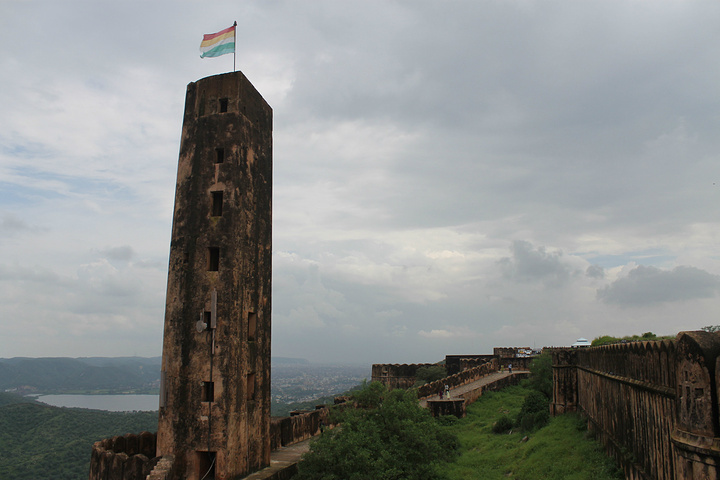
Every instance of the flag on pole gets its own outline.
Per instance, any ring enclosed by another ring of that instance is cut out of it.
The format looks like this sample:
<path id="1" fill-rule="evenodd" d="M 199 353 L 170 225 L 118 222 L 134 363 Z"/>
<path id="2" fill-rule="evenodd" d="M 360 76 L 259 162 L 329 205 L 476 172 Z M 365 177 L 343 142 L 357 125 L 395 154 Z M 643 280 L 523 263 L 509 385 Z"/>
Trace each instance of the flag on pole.
<path id="1" fill-rule="evenodd" d="M 215 57 L 231 53 L 235 54 L 235 34 L 236 22 L 234 25 L 216 33 L 204 35 L 200 48 L 201 58 L 210 57 Z"/>

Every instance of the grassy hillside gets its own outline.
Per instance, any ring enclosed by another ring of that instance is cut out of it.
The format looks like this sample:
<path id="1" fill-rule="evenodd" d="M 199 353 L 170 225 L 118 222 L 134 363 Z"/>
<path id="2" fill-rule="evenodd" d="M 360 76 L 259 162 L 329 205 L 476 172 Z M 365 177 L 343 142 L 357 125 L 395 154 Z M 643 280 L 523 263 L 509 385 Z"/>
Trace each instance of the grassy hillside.
<path id="1" fill-rule="evenodd" d="M 553 418 L 548 425 L 534 432 L 522 432 L 516 429 L 509 433 L 498 434 L 492 433 L 492 426 L 503 414 L 514 418 L 519 413 L 525 397 L 531 390 L 519 386 L 507 388 L 499 392 L 489 392 L 469 407 L 467 417 L 456 422 L 446 428 L 457 435 L 461 444 L 462 455 L 447 468 L 448 478 L 454 480 L 564 479 L 583 480 L 618 480 L 624 477 L 610 459 L 604 455 L 599 444 L 593 439 L 588 437 L 584 422 L 576 415 L 568 414 Z"/>
<path id="2" fill-rule="evenodd" d="M 116 435 L 157 430 L 157 412 L 124 413 L 52 407 L 34 403 L 11 403 L 0 407 L 0 478 L 4 480 L 72 480 L 87 479 L 92 445 L 95 441 Z M 9 397 L 0 395 L 0 401 L 8 401 Z"/>

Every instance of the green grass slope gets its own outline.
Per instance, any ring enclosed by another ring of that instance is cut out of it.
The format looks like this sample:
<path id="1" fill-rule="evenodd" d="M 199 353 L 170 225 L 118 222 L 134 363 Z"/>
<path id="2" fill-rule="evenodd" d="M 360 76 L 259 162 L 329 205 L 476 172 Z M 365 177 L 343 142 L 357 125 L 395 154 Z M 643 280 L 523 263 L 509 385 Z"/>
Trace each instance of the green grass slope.
<path id="1" fill-rule="evenodd" d="M 494 434 L 491 429 L 494 422 L 503 415 L 516 417 L 529 390 L 520 386 L 507 388 L 499 392 L 489 392 L 468 408 L 468 416 L 445 428 L 459 436 L 462 454 L 455 462 L 447 466 L 447 478 L 454 480 L 505 480 L 510 479 L 525 480 L 560 479 L 587 480 L 618 480 L 624 478 L 611 459 L 604 455 L 600 445 L 588 436 L 583 422 L 577 415 L 568 414 L 553 418 L 548 425 L 534 432 L 520 432 L 518 428 L 507 434 Z"/>

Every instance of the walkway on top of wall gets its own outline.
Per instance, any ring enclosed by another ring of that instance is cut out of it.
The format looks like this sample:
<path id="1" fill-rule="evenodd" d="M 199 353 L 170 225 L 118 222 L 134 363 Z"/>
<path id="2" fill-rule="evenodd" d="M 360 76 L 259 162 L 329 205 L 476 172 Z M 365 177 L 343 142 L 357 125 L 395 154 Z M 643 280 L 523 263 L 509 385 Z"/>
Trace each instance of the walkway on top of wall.
<path id="1" fill-rule="evenodd" d="M 312 437 L 303 441 L 284 447 L 278 449 L 271 452 L 270 466 L 247 476 L 242 480 L 283 480 L 290 479 L 297 471 L 297 466 L 303 454 L 309 451 L 310 445 L 314 438 Z"/>
<path id="2" fill-rule="evenodd" d="M 525 375 L 530 372 L 526 370 L 516 370 L 511 374 L 506 370 L 492 373 L 481 378 L 473 382 L 450 389 L 450 399 L 456 399 L 461 398 L 464 394 L 484 387 L 497 381 L 512 376 L 510 375 L 521 374 Z M 434 395 L 420 400 L 420 406 L 427 409 L 427 400 L 440 400 L 439 395 Z"/>

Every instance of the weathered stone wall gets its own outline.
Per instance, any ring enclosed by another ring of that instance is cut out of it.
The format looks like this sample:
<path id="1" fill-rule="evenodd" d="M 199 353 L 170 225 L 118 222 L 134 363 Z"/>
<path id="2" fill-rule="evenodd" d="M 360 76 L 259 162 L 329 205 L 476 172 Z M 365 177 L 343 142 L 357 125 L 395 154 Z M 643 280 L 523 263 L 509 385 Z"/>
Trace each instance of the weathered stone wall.
<path id="1" fill-rule="evenodd" d="M 416 381 L 416 373 L 419 368 L 424 367 L 438 366 L 438 364 L 424 363 L 426 364 L 372 364 L 371 381 L 377 381 L 383 384 L 389 389 L 405 389 L 413 387 Z"/>
<path id="2" fill-rule="evenodd" d="M 156 434 L 148 432 L 143 432 L 139 434 L 131 434 L 104 439 L 94 443 L 92 449 L 89 476 L 89 480 L 119 479 L 124 480 L 145 480 L 159 460 L 155 458 L 156 442 Z"/>
<path id="3" fill-rule="evenodd" d="M 523 373 L 517 373 L 503 377 L 491 383 L 461 394 L 466 406 L 472 404 L 486 392 L 491 391 L 499 391 L 506 387 L 519 384 L 521 380 L 529 378 L 529 373 L 525 372 Z"/>
<path id="4" fill-rule="evenodd" d="M 495 355 L 446 355 L 445 360 L 446 371 L 448 375 L 452 375 L 488 362 L 495 358 Z"/>
<path id="5" fill-rule="evenodd" d="M 208 471 L 214 470 L 215 477 L 228 478 L 244 475 L 268 465 L 270 460 L 270 410 L 272 211 L 272 109 L 243 74 L 239 71 L 204 78 L 188 85 L 178 165 L 167 287 L 157 448 L 157 455 L 174 457 L 178 478 L 198 480 Z"/>
<path id="6" fill-rule="evenodd" d="M 332 426 L 329 417 L 330 410 L 326 407 L 322 407 L 310 412 L 306 412 L 288 417 L 276 417 L 271 420 L 271 449 L 273 450 L 305 440 L 320 433 L 322 426 L 327 426 L 328 428 Z"/>
<path id="7" fill-rule="evenodd" d="M 473 368 L 424 385 L 418 388 L 418 397 L 421 399 L 435 395 L 447 385 L 452 388 L 458 387 L 474 381 L 491 373 L 498 371 L 498 363 L 497 359 L 493 359 L 483 364 Z"/>
<path id="8" fill-rule="evenodd" d="M 720 438 L 718 424 L 717 364 L 720 360 L 720 335 L 703 332 L 681 332 L 676 339 L 656 342 L 640 342 L 579 349 L 557 349 L 553 351 L 553 401 L 550 412 L 556 414 L 578 410 L 586 416 L 590 427 L 606 446 L 608 453 L 616 458 L 625 471 L 626 478 L 671 479 L 718 478 L 718 464 L 720 460 Z"/>

